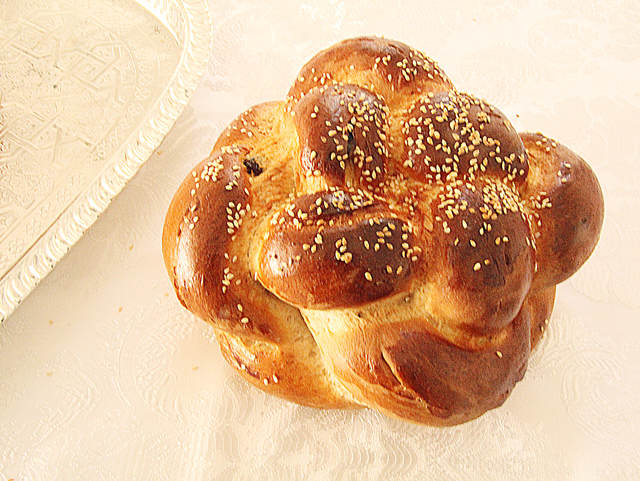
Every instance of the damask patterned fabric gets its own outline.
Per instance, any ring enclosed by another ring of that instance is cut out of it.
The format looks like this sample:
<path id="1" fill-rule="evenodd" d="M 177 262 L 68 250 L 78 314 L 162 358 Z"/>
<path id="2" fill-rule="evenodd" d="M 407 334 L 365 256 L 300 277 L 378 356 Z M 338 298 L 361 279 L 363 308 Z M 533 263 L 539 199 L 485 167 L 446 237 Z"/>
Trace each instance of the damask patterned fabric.
<path id="1" fill-rule="evenodd" d="M 640 36 L 640 4 L 635 1 L 530 0 L 424 2 L 385 0 L 366 1 L 208 0 L 214 24 L 214 49 L 203 81 L 187 109 L 158 150 L 90 230 L 0 328 L 0 479 L 309 480 L 445 479 L 462 480 L 640 480 L 640 329 L 637 312 L 640 307 L 640 146 L 636 129 L 640 122 Z M 197 160 L 205 157 L 222 129 L 242 110 L 261 101 L 282 98 L 302 64 L 318 50 L 347 37 L 373 34 L 399 39 L 433 56 L 462 91 L 469 91 L 499 106 L 520 131 L 537 128 L 581 154 L 597 173 L 605 195 L 606 217 L 600 241 L 592 257 L 571 280 L 559 286 L 552 322 L 517 389 L 503 406 L 467 424 L 443 430 L 394 421 L 369 410 L 318 410 L 301 407 L 260 392 L 236 377 L 222 359 L 210 327 L 186 313 L 173 296 L 160 254 L 160 235 L 166 209 L 175 189 Z M 0 74 L 6 73 L 9 51 L 0 42 Z M 0 0 L 0 33 L 6 23 L 5 0 Z M 11 213 L 0 209 L 0 229 L 10 221 Z M 94 0 L 99 3 L 121 6 L 132 0 Z"/>

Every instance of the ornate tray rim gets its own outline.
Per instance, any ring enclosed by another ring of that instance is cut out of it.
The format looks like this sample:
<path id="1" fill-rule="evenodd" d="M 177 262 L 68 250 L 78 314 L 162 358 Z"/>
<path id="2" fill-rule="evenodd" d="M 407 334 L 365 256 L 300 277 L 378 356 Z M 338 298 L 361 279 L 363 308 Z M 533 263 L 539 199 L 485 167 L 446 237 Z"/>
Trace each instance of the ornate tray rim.
<path id="1" fill-rule="evenodd" d="M 157 148 L 185 108 L 202 79 L 210 56 L 213 38 L 211 17 L 205 0 L 130 0 L 139 4 L 171 30 L 181 47 L 181 58 L 161 96 L 150 110 L 146 118 L 105 166 L 102 173 L 87 184 L 80 195 L 70 203 L 59 217 L 40 238 L 36 240 L 25 254 L 0 280 L 0 324 L 13 313 L 20 304 L 46 276 L 90 227 Z"/>

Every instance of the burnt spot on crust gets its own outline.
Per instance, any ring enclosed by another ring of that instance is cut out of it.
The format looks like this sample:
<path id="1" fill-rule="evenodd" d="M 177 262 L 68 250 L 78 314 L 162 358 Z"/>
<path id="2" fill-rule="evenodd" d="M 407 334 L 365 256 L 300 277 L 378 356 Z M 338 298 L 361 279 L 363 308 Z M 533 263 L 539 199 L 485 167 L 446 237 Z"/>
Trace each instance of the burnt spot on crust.
<path id="1" fill-rule="evenodd" d="M 258 162 L 258 157 L 253 156 L 245 159 L 243 162 L 244 165 L 248 174 L 254 177 L 256 177 L 263 173 L 263 169 Z"/>

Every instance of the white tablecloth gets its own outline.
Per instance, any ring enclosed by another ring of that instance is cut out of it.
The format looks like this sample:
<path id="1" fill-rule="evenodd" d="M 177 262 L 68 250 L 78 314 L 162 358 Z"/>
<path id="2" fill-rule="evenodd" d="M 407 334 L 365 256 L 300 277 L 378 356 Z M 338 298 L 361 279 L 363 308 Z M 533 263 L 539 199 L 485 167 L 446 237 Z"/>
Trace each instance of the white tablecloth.
<path id="1" fill-rule="evenodd" d="M 0 327 L 0 480 L 255 480 L 443 479 L 452 480 L 640 480 L 640 111 L 640 5 L 637 1 L 547 0 L 367 1 L 209 0 L 214 27 L 214 48 L 204 80 L 183 115 L 150 160 L 53 271 Z M 526 374 L 504 406 L 460 427 L 437 429 L 395 421 L 368 410 L 326 411 L 301 407 L 267 395 L 247 385 L 223 361 L 211 328 L 185 311 L 177 301 L 163 266 L 160 238 L 164 216 L 173 193 L 191 167 L 207 155 L 221 130 L 238 114 L 255 103 L 283 98 L 301 66 L 316 52 L 343 38 L 371 34 L 401 40 L 435 58 L 460 90 L 488 99 L 506 113 L 518 130 L 540 131 L 577 151 L 596 170 L 605 195 L 606 215 L 600 244 L 581 271 L 559 287 L 551 325 Z"/>

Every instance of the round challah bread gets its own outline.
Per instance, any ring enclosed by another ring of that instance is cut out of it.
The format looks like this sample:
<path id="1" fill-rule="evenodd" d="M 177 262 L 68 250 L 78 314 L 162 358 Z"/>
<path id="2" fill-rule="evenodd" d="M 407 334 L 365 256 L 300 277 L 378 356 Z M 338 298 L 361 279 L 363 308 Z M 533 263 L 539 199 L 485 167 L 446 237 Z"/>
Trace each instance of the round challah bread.
<path id="1" fill-rule="evenodd" d="M 570 277 L 586 260 L 596 246 L 603 220 L 603 195 L 591 168 L 571 150 L 539 134 L 518 134 L 503 113 L 485 101 L 458 91 L 432 59 L 399 42 L 377 38 L 348 39 L 318 54 L 303 67 L 285 101 L 260 104 L 241 114 L 221 135 L 210 156 L 193 169 L 181 185 L 170 206 L 163 231 L 163 258 L 179 299 L 186 308 L 214 326 L 224 358 L 252 383 L 268 392 L 305 405 L 317 407 L 369 407 L 402 419 L 435 425 L 451 425 L 468 421 L 502 404 L 524 374 L 531 349 L 538 343 L 552 313 L 556 284 Z"/>

